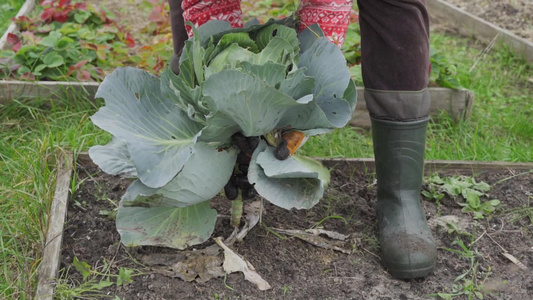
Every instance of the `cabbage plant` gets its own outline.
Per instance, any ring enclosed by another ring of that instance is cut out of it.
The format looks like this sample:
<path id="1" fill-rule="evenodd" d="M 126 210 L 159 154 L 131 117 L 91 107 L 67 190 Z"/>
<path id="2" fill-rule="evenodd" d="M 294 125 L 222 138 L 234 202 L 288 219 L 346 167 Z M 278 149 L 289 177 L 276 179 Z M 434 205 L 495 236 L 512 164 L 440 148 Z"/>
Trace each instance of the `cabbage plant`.
<path id="1" fill-rule="evenodd" d="M 110 174 L 135 178 L 121 199 L 115 223 L 125 246 L 152 245 L 182 249 L 206 241 L 212 234 L 217 215 L 208 202 L 226 187 L 226 196 L 233 199 L 237 227 L 243 199 L 257 194 L 273 204 L 286 209 L 309 209 L 319 201 L 329 180 L 329 171 L 318 162 L 293 152 L 308 138 L 342 127 L 350 120 L 356 101 L 356 90 L 339 47 L 326 40 L 318 26 L 313 26 L 300 33 L 278 21 L 270 21 L 262 25 L 252 21 L 243 28 L 231 29 L 228 22 L 211 21 L 197 29 L 193 38 L 186 41 L 180 61 L 180 74 L 176 75 L 168 70 L 159 77 L 135 68 L 119 68 L 105 78 L 95 96 L 105 100 L 105 105 L 91 117 L 94 124 L 112 134 L 112 140 L 106 145 L 92 147 L 89 152 L 92 159 L 102 170 Z M 298 137 L 295 143 L 288 136 Z M 245 182 L 241 185 L 236 183 L 237 179 Z"/>

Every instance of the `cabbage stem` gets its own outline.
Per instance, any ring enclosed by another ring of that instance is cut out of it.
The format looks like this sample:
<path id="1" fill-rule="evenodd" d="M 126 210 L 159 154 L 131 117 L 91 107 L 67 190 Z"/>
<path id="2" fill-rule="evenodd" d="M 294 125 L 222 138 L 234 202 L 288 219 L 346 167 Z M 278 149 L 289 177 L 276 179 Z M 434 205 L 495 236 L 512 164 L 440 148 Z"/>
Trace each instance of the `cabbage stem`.
<path id="1" fill-rule="evenodd" d="M 231 212 L 231 223 L 235 228 L 239 228 L 242 215 L 243 211 L 243 200 L 242 195 L 240 190 L 236 199 L 232 201 Z"/>

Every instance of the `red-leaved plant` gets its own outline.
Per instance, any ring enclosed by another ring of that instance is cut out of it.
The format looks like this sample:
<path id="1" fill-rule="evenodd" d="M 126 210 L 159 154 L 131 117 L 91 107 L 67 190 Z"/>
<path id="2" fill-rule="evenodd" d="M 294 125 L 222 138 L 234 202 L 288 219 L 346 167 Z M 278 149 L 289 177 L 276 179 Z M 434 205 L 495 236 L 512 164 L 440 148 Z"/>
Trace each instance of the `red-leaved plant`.
<path id="1" fill-rule="evenodd" d="M 44 9 L 44 10 L 40 17 L 41 21 L 48 23 L 55 21 L 62 23 L 67 21 L 71 12 L 78 9 L 83 10 L 87 9 L 87 4 L 83 3 L 78 3 L 72 4 L 70 0 L 62 0 L 58 1 L 50 0 L 44 0 L 39 3 Z"/>

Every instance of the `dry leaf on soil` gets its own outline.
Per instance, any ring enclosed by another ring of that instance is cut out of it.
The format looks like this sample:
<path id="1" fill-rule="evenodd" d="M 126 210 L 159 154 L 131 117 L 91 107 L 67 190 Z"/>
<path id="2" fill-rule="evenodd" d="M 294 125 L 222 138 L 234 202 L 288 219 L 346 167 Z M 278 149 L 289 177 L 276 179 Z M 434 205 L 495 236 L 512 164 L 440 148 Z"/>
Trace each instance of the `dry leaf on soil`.
<path id="1" fill-rule="evenodd" d="M 247 234 L 251 229 L 257 225 L 260 219 L 260 214 L 264 212 L 261 201 L 256 201 L 245 204 L 244 211 L 245 224 L 241 230 L 235 237 L 237 241 L 242 241 Z M 225 244 L 233 244 L 227 242 Z"/>
<path id="2" fill-rule="evenodd" d="M 350 237 L 348 236 L 350 235 L 345 235 L 337 232 L 321 229 L 309 229 L 304 231 L 307 233 L 310 233 L 314 235 L 318 235 L 322 234 L 325 235 L 330 238 L 335 240 L 339 240 L 343 241 Z"/>
<path id="3" fill-rule="evenodd" d="M 512 262 L 517 265 L 520 269 L 525 270 L 527 270 L 527 267 L 515 257 L 509 253 L 507 252 L 503 252 L 502 255 L 503 255 Z"/>
<path id="4" fill-rule="evenodd" d="M 245 279 L 257 285 L 260 290 L 267 290 L 271 288 L 268 282 L 267 282 L 258 274 L 253 266 L 246 260 L 241 257 L 233 251 L 223 243 L 221 238 L 219 237 L 214 239 L 218 245 L 223 248 L 225 257 L 223 267 L 226 273 L 241 272 L 245 275 Z"/>
<path id="5" fill-rule="evenodd" d="M 296 237 L 311 244 L 322 248 L 329 249 L 341 252 L 346 254 L 350 254 L 352 252 L 349 250 L 344 248 L 344 244 L 342 241 L 346 240 L 350 236 L 343 235 L 339 233 L 320 229 L 300 230 L 290 230 L 273 228 L 277 233 L 285 234 Z M 324 234 L 334 240 L 327 239 L 319 235 Z"/>
<path id="6" fill-rule="evenodd" d="M 222 266 L 222 259 L 219 257 L 220 249 L 217 245 L 213 245 L 201 250 L 187 251 L 182 251 L 178 254 L 175 255 L 181 259 L 176 260 L 168 259 L 166 263 L 160 259 L 156 265 L 167 267 L 154 267 L 153 271 L 169 277 L 176 277 L 188 282 L 195 281 L 201 283 L 209 281 L 210 279 L 224 276 L 224 272 Z M 150 264 L 149 261 L 154 262 L 154 257 L 146 256 L 141 260 L 144 262 Z M 168 254 L 164 257 L 168 258 Z"/>
<path id="7" fill-rule="evenodd" d="M 143 263 L 150 266 L 154 266 L 153 271 L 169 277 L 176 277 L 188 282 L 195 281 L 200 283 L 204 283 L 213 278 L 222 277 L 225 275 L 223 267 L 223 263 L 222 259 L 219 255 L 221 246 L 213 245 L 201 250 L 184 251 L 174 254 L 159 254 L 155 255 L 149 254 L 142 257 Z M 260 214 L 262 210 L 261 201 L 255 201 L 246 205 L 244 209 L 246 223 L 241 231 L 235 231 L 225 242 L 230 245 L 237 241 L 242 241 L 249 231 L 258 223 Z"/>

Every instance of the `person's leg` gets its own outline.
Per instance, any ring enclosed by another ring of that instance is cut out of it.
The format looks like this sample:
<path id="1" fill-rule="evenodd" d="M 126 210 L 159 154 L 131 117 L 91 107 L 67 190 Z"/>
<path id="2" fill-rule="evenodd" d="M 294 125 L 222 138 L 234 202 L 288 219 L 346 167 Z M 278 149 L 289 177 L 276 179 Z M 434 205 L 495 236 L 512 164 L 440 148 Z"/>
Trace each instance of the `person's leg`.
<path id="1" fill-rule="evenodd" d="M 380 246 L 382 263 L 392 276 L 399 278 L 413 278 L 427 276 L 435 268 L 436 246 L 420 203 L 420 192 L 422 184 L 426 130 L 429 117 L 430 96 L 427 88 L 429 76 L 429 27 L 428 16 L 424 0 L 358 0 L 361 35 L 363 80 L 365 88 L 365 99 L 371 118 L 377 181 L 378 203 L 377 212 L 380 231 Z"/>
<path id="2" fill-rule="evenodd" d="M 179 74 L 179 58 L 181 54 L 185 41 L 189 38 L 185 26 L 185 21 L 183 17 L 182 0 L 168 0 L 169 4 L 170 16 L 171 29 L 173 42 L 173 54 L 170 61 L 170 68 L 175 74 Z"/>
<path id="3" fill-rule="evenodd" d="M 365 87 L 381 90 L 396 90 L 419 91 L 427 87 L 429 75 L 429 23 L 425 0 L 358 0 L 360 13 L 359 18 L 361 32 L 362 60 L 363 78 Z"/>
<path id="4" fill-rule="evenodd" d="M 350 20 L 350 15 L 352 8 L 352 0 L 301 0 L 298 11 L 298 15 L 300 23 L 299 31 L 303 30 L 309 26 L 318 23 L 324 33 L 326 38 L 341 47 L 344 42 L 346 33 Z"/>

